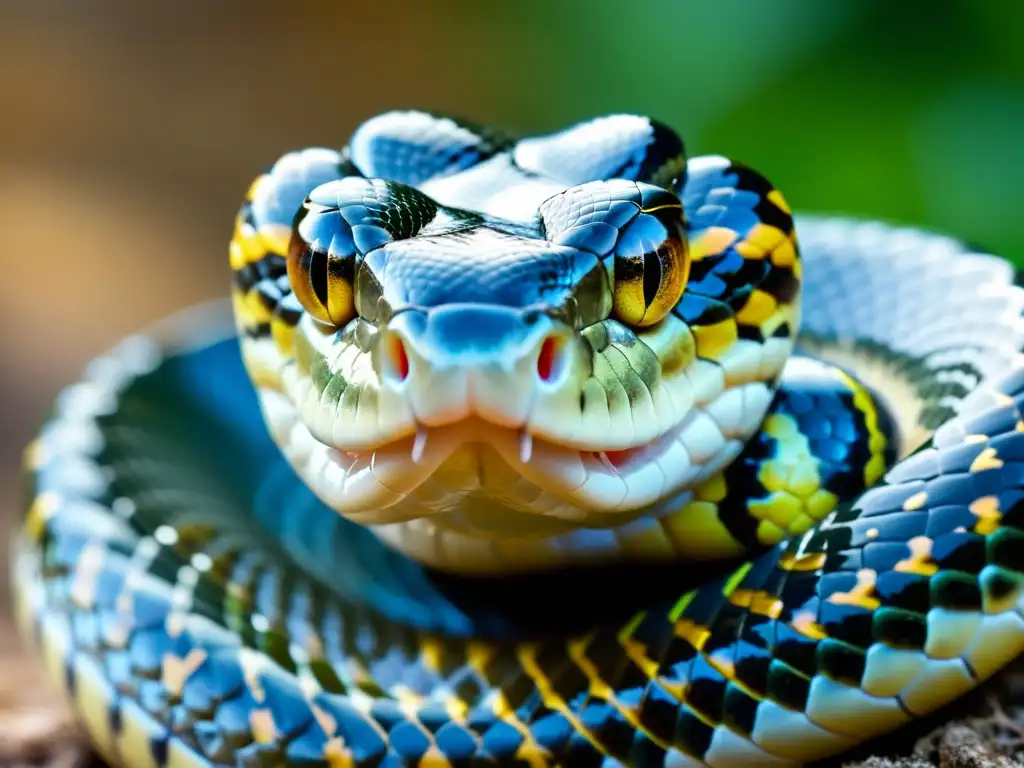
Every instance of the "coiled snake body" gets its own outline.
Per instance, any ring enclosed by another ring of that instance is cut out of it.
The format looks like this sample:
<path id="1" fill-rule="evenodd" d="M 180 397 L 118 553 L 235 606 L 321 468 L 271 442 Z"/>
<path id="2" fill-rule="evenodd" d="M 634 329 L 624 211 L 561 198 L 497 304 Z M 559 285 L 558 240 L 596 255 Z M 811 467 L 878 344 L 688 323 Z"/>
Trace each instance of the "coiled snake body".
<path id="1" fill-rule="evenodd" d="M 231 242 L 234 331 L 214 309 L 196 310 L 95 360 L 25 453 L 32 493 L 13 551 L 18 616 L 105 758 L 123 766 L 797 765 L 833 754 L 934 710 L 989 677 L 1024 648 L 1021 588 L 1024 577 L 1024 298 L 1007 263 L 938 235 L 836 218 L 792 217 L 783 196 L 757 172 L 720 157 L 686 158 L 680 138 L 654 120 L 623 115 L 597 119 L 550 136 L 516 140 L 490 129 L 420 112 L 384 114 L 361 125 L 343 151 L 312 149 L 287 154 L 251 185 Z"/>

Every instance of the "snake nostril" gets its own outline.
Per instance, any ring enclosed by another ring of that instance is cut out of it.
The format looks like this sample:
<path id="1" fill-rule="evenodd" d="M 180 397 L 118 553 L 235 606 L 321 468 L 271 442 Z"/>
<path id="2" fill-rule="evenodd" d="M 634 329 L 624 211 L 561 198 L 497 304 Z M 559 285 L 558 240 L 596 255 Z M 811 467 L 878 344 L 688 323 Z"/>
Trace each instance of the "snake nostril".
<path id="1" fill-rule="evenodd" d="M 537 375 L 543 382 L 548 383 L 560 378 L 565 366 L 565 357 L 566 343 L 563 337 L 549 334 L 545 339 L 541 347 L 537 360 Z"/>
<path id="2" fill-rule="evenodd" d="M 394 333 L 389 333 L 384 341 L 383 370 L 384 376 L 394 381 L 400 383 L 405 381 L 409 375 L 410 365 L 405 345 L 400 336 Z"/>

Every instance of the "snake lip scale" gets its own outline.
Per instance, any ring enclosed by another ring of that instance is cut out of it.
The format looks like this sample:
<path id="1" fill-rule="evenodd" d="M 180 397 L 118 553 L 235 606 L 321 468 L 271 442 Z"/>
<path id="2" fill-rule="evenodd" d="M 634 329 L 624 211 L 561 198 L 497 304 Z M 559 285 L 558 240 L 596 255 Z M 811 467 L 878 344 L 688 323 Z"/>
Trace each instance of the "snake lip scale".
<path id="1" fill-rule="evenodd" d="M 793 214 L 781 192 L 756 170 L 718 155 L 689 156 L 681 138 L 660 122 L 634 114 L 599 117 L 546 136 L 518 138 L 486 126 L 419 111 L 392 111 L 365 121 L 342 149 L 312 148 L 284 154 L 246 190 L 230 243 L 231 303 L 194 309 L 98 358 L 62 396 L 24 457 L 29 494 L 11 558 L 20 631 L 41 652 L 51 682 L 65 692 L 98 752 L 117 768 L 190 768 L 237 765 L 452 768 L 487 765 L 671 768 L 803 765 L 841 752 L 934 711 L 989 678 L 1024 649 L 1024 294 L 1007 262 L 934 232 L 845 218 Z"/>
<path id="2" fill-rule="evenodd" d="M 407 470 L 410 462 L 418 468 L 403 485 L 407 492 L 427 479 L 436 468 L 463 446 L 485 443 L 494 448 L 509 465 L 526 478 L 549 485 L 560 485 L 568 498 L 579 490 L 588 477 L 603 476 L 614 478 L 627 477 L 667 458 L 675 442 L 692 420 L 685 416 L 671 431 L 645 444 L 618 449 L 584 450 L 542 439 L 523 429 L 502 428 L 482 420 L 470 418 L 452 424 L 431 428 L 419 426 L 414 434 L 380 445 L 363 447 L 353 451 L 330 447 L 328 454 L 334 466 L 347 477 L 371 465 L 378 476 L 387 477 L 390 471 Z M 657 490 L 657 496 L 676 491 L 680 488 L 661 484 Z M 635 507 L 645 506 L 643 497 L 631 500 Z"/>

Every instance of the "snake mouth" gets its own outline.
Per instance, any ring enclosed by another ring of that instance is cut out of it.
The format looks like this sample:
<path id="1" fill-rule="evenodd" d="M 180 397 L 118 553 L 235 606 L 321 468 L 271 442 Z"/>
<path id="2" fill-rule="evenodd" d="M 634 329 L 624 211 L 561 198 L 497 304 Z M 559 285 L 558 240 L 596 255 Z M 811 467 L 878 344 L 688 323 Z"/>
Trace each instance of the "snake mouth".
<path id="1" fill-rule="evenodd" d="M 437 427 L 417 426 L 414 432 L 374 445 L 352 448 L 329 445 L 315 438 L 287 398 L 275 392 L 264 392 L 263 403 L 272 431 L 279 436 L 287 458 L 325 503 L 359 524 L 379 525 L 406 521 L 446 511 L 468 493 L 478 492 L 497 479 L 484 477 L 487 457 L 498 457 L 505 466 L 503 483 L 516 476 L 563 502 L 559 505 L 522 506 L 524 511 L 600 526 L 601 514 L 609 514 L 608 524 L 621 524 L 624 518 L 695 484 L 738 452 L 741 441 L 724 436 L 716 429 L 708 429 L 711 417 L 696 407 L 672 427 L 648 442 L 631 447 L 596 450 L 561 443 L 519 427 L 502 426 L 475 416 Z M 433 478 L 443 478 L 446 491 L 435 503 L 401 504 L 409 495 L 430 496 L 426 491 L 417 493 Z"/>
<path id="2" fill-rule="evenodd" d="M 330 467 L 323 473 L 326 484 L 344 487 L 350 516 L 361 522 L 383 522 L 381 514 L 367 512 L 367 501 L 358 490 L 370 476 L 403 498 L 421 485 L 461 451 L 473 453 L 493 449 L 514 472 L 537 487 L 555 495 L 574 508 L 597 513 L 623 512 L 648 506 L 700 478 L 705 464 L 694 462 L 680 438 L 685 424 L 650 442 L 630 448 L 595 451 L 560 444 L 524 431 L 502 427 L 474 419 L 440 428 L 420 427 L 414 436 L 392 441 L 370 449 L 351 451 L 326 446 Z"/>
<path id="3" fill-rule="evenodd" d="M 600 450 L 584 449 L 555 442 L 525 433 L 507 433 L 504 440 L 491 443 L 508 465 L 522 477 L 581 509 L 596 513 L 625 513 L 642 510 L 693 485 L 723 463 L 719 459 L 722 455 L 734 456 L 740 447 L 739 441 L 726 439 L 716 429 L 706 430 L 704 422 L 709 418 L 699 409 L 693 409 L 675 425 L 650 441 L 630 447 Z M 616 515 L 615 524 L 621 524 L 621 516 Z"/>

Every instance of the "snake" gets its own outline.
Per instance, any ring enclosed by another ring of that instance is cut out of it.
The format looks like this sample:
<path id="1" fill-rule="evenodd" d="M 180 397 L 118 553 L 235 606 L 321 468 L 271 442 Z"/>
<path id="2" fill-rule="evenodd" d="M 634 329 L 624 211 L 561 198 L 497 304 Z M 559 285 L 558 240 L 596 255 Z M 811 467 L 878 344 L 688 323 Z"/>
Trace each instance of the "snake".
<path id="1" fill-rule="evenodd" d="M 398 109 L 363 121 L 342 148 L 312 147 L 284 153 L 245 192 L 230 241 L 231 297 L 186 310 L 91 360 L 80 380 L 64 390 L 25 453 L 26 504 L 13 536 L 12 579 L 18 624 L 99 753 L 112 765 L 151 768 L 210 766 L 665 766 L 796 766 L 828 758 L 936 711 L 994 674 L 1024 650 L 1024 294 L 1008 261 L 936 231 L 836 214 L 793 214 L 783 194 L 755 169 L 720 155 L 689 155 L 680 135 L 652 117 L 613 113 L 542 135 L 521 136 L 444 114 Z"/>

